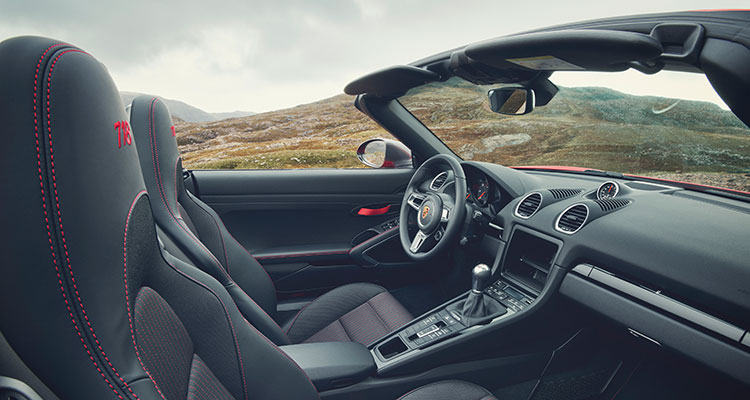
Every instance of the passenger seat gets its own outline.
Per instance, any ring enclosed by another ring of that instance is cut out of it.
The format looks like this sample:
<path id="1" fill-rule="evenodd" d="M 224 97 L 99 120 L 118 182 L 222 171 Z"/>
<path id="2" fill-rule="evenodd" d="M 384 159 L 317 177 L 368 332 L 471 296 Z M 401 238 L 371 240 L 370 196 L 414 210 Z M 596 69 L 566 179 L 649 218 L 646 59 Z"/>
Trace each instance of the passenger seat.
<path id="1" fill-rule="evenodd" d="M 412 316 L 385 288 L 369 283 L 358 283 L 341 286 L 324 294 L 306 306 L 282 328 L 274 320 L 277 302 L 274 284 L 263 267 L 229 232 L 216 212 L 186 189 L 182 177 L 182 166 L 171 116 L 165 103 L 156 97 L 142 96 L 132 100 L 130 120 L 147 189 L 153 200 L 151 206 L 157 227 L 168 242 L 172 242 L 191 262 L 220 281 L 231 295 L 245 318 L 277 345 L 330 341 L 352 341 L 368 345 L 412 320 Z"/>

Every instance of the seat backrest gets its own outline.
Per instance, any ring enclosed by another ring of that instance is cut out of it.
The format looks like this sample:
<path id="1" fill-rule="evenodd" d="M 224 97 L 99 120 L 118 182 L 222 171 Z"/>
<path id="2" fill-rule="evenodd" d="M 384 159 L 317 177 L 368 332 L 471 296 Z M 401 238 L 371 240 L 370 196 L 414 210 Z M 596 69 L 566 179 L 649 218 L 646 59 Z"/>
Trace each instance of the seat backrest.
<path id="1" fill-rule="evenodd" d="M 2 141 L 0 148 L 0 185 L 5 193 L 0 210 L 0 252 L 3 256 L 0 285 L 0 330 L 23 361 L 60 398 L 180 399 L 211 398 L 316 399 L 315 389 L 298 366 L 243 318 L 224 286 L 203 271 L 159 251 L 150 203 L 152 197 L 146 191 L 134 142 L 119 94 L 105 67 L 88 54 L 68 44 L 37 37 L 23 37 L 0 42 L 0 114 Z"/>
<path id="2" fill-rule="evenodd" d="M 221 282 L 232 296 L 243 315 L 257 328 L 278 345 L 290 344 L 289 339 L 272 317 L 275 313 L 277 303 L 274 285 L 266 271 L 228 231 L 219 216 L 207 205 L 186 190 L 182 176 L 182 163 L 176 140 L 176 132 L 168 108 L 162 100 L 151 96 L 139 96 L 134 99 L 130 108 L 130 122 L 138 151 L 146 188 L 154 200 L 151 204 L 154 217 L 158 226 L 164 233 L 192 263 Z"/>

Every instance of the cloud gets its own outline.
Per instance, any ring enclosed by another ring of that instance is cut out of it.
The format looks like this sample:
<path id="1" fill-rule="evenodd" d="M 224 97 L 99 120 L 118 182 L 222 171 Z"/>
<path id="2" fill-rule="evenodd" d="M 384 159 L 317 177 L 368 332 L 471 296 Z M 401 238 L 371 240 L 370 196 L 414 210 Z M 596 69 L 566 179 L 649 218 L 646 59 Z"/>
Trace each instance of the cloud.
<path id="1" fill-rule="evenodd" d="M 262 111 L 304 103 L 339 93 L 348 81 L 373 70 L 390 65 L 410 62 L 440 51 L 475 41 L 524 30 L 583 19 L 636 13 L 698 8 L 700 3 L 692 0 L 660 2 L 638 0 L 614 5 L 588 0 L 573 6 L 558 1 L 536 2 L 514 2 L 512 9 L 503 1 L 351 0 L 288 0 L 266 1 L 216 0 L 130 0 L 126 1 L 76 0 L 69 1 L 51 0 L 34 1 L 0 0 L 0 35 L 7 37 L 28 34 L 48 36 L 74 43 L 90 52 L 106 64 L 121 90 L 143 91 L 181 100 L 209 111 L 243 110 Z"/>

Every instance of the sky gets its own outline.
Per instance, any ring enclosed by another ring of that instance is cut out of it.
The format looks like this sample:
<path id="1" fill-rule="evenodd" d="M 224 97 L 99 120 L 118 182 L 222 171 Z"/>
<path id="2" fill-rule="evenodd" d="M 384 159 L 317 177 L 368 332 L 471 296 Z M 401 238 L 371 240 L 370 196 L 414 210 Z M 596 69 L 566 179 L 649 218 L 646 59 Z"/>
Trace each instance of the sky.
<path id="1" fill-rule="evenodd" d="M 91 53 L 107 66 L 120 90 L 153 94 L 182 101 L 210 112 L 241 110 L 259 112 L 295 106 L 340 94 L 348 82 L 371 71 L 392 65 L 408 63 L 442 51 L 485 39 L 541 27 L 596 18 L 656 12 L 703 9 L 747 8 L 747 1 L 640 0 L 618 1 L 528 1 L 350 0 L 207 0 L 203 1 L 183 0 L 0 0 L 0 38 L 28 35 L 42 35 L 71 43 Z M 699 99 L 717 101 L 706 88 L 689 91 Z M 621 85 L 635 94 L 662 94 L 658 93 L 638 93 L 639 86 L 631 83 L 626 76 Z M 560 77 L 559 85 L 581 81 L 576 76 Z M 643 89 L 654 90 L 646 83 Z"/>

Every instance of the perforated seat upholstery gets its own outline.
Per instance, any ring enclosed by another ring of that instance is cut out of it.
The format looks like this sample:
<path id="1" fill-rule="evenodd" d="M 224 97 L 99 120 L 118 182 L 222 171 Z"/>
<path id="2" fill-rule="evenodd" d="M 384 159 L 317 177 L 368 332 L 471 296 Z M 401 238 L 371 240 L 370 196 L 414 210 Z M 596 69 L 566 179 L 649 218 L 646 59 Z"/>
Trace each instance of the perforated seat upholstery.
<path id="1" fill-rule="evenodd" d="M 0 252 L 3 256 L 0 285 L 0 330 L 23 363 L 60 399 L 288 399 L 303 400 L 319 398 L 312 383 L 291 359 L 244 319 L 224 285 L 206 273 L 160 250 L 150 203 L 159 199 L 147 193 L 119 94 L 106 69 L 90 55 L 70 45 L 44 38 L 24 37 L 0 42 L 0 120 L 3 124 L 0 152 L 0 185 L 7 190 L 0 212 Z"/>
<path id="2" fill-rule="evenodd" d="M 182 163 L 176 141 L 176 134 L 168 108 L 163 101 L 151 96 L 140 96 L 132 102 L 130 119 L 147 189 L 154 199 L 151 204 L 157 225 L 177 248 L 175 252 L 184 254 L 188 260 L 221 282 L 232 296 L 244 317 L 278 345 L 322 341 L 354 341 L 367 345 L 411 320 L 412 316 L 386 289 L 376 285 L 363 283 L 347 285 L 332 290 L 310 304 L 287 323 L 283 329 L 274 321 L 277 303 L 274 285 L 264 268 L 228 231 L 218 214 L 186 189 L 182 177 Z"/>

